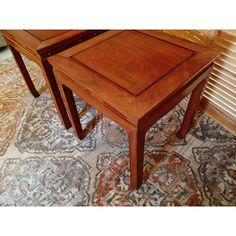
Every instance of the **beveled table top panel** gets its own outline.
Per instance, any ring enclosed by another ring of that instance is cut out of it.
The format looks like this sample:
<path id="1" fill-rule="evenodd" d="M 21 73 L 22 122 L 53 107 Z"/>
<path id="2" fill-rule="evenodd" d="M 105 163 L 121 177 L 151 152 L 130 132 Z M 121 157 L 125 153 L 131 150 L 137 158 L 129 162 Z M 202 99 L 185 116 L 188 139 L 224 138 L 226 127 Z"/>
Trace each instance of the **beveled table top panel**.
<path id="1" fill-rule="evenodd" d="M 94 46 L 76 54 L 72 57 L 77 61 L 82 63 L 111 81 L 132 94 L 136 96 L 161 78 L 194 54 L 194 51 L 176 45 L 145 34 L 140 32 L 132 31 L 124 31 L 95 45 Z"/>

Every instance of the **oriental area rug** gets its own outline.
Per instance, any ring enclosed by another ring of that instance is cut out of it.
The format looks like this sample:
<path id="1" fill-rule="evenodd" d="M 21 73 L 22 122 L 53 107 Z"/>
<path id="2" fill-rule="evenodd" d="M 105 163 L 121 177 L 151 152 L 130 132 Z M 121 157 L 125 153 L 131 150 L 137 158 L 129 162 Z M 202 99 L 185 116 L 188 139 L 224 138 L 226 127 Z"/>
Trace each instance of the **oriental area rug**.
<path id="1" fill-rule="evenodd" d="M 34 99 L 26 87 L 17 66 L 12 58 L 0 61 L 0 206 L 236 206 L 236 137 L 208 116 L 199 112 L 195 118 L 195 124 L 184 140 L 176 139 L 176 134 L 181 124 L 186 106 L 186 99 L 184 100 L 165 116 L 154 124 L 147 134 L 145 143 L 144 184 L 136 191 L 128 191 L 130 177 L 128 151 L 128 140 L 126 132 L 114 122 L 99 113 L 80 99 L 76 98 L 77 106 L 82 120 L 82 124 L 86 131 L 86 138 L 82 141 L 77 139 L 72 129 L 66 130 L 61 124 L 50 95 L 45 85 L 42 73 L 38 66 L 29 60 L 24 59 L 34 83 L 42 95 Z"/>

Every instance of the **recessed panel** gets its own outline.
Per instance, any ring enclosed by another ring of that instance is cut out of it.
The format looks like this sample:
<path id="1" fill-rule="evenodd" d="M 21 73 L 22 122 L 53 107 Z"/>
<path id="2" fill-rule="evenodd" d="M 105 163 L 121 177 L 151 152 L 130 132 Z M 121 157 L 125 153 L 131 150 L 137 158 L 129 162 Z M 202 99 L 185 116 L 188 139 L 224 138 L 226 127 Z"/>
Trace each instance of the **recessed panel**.
<path id="1" fill-rule="evenodd" d="M 174 68 L 182 63 L 195 53 L 190 50 L 151 36 L 135 31 L 124 31 L 92 47 L 73 56 L 74 59 L 81 62 L 122 88 L 134 95 L 137 95 L 174 69 Z"/>

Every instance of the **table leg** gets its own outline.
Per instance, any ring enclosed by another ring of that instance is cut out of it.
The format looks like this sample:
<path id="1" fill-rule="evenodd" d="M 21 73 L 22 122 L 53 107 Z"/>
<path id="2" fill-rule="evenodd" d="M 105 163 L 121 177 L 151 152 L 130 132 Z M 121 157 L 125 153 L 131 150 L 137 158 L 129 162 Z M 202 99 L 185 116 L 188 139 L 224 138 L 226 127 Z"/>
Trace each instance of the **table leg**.
<path id="1" fill-rule="evenodd" d="M 34 97 L 36 97 L 40 96 L 40 95 L 36 89 L 34 85 L 28 72 L 23 60 L 20 54 L 15 48 L 10 45 L 9 46 L 16 62 L 20 70 L 22 75 L 29 90 Z"/>
<path id="2" fill-rule="evenodd" d="M 72 126 L 76 133 L 79 139 L 82 140 L 84 137 L 82 127 L 80 121 L 80 120 L 76 106 L 74 99 L 73 94 L 71 90 L 65 86 L 61 84 L 59 84 L 59 87 L 63 98 L 65 103 L 66 109 L 67 107 L 68 114 L 71 120 Z"/>
<path id="3" fill-rule="evenodd" d="M 194 117 L 195 114 L 198 108 L 201 98 L 201 96 L 207 80 L 206 79 L 199 83 L 199 84 L 192 92 L 185 114 L 181 127 L 178 133 L 177 132 L 177 137 L 182 138 L 184 138 L 190 129 L 192 125 Z"/>
<path id="4" fill-rule="evenodd" d="M 51 95 L 55 105 L 60 118 L 63 124 L 67 129 L 71 127 L 71 123 L 66 111 L 66 109 L 64 105 L 63 100 L 60 93 L 57 82 L 54 75 L 52 67 L 46 59 L 41 61 L 41 67 L 43 71 L 44 75 L 46 81 Z"/>
<path id="5" fill-rule="evenodd" d="M 143 171 L 144 153 L 145 137 L 145 133 L 141 131 L 137 130 L 136 130 L 128 133 L 129 139 L 129 150 L 130 162 L 131 180 L 130 185 L 131 189 L 137 189 L 142 185 L 143 179 Z"/>

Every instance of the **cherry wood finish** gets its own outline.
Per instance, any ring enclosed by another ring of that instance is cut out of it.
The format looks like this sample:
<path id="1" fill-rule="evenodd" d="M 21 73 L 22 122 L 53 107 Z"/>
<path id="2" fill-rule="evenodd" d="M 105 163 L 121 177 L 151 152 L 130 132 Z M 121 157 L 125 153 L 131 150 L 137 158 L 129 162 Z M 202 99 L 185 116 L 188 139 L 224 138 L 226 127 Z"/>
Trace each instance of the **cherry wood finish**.
<path id="1" fill-rule="evenodd" d="M 28 72 L 23 60 L 20 54 L 15 48 L 10 45 L 9 46 L 10 48 L 14 58 L 20 70 L 23 77 L 28 88 L 33 96 L 36 97 L 40 96 L 40 95 L 36 89 L 34 85 Z"/>
<path id="2" fill-rule="evenodd" d="M 152 37 L 148 37 L 144 34 L 138 34 L 133 31 L 125 31 L 105 41 L 78 54 L 71 57 L 78 61 L 79 61 L 91 68 L 113 82 L 118 86 L 130 93 L 136 96 L 144 90 L 160 79 L 171 70 L 184 60 L 186 60 L 195 52 L 184 48 L 178 47 L 174 45 Z M 146 59 L 151 58 L 151 61 Z M 156 46 L 158 40 L 158 47 Z M 113 56 L 106 56 L 111 55 Z"/>
<path id="3" fill-rule="evenodd" d="M 189 130 L 195 113 L 199 103 L 204 85 L 209 74 L 214 60 L 218 55 L 217 51 L 182 40 L 157 31 L 109 31 L 49 58 L 49 61 L 53 66 L 54 71 L 62 92 L 64 100 L 74 128 L 79 138 L 83 137 L 80 121 L 73 101 L 72 90 L 76 93 L 83 99 L 102 113 L 120 125 L 127 130 L 129 138 L 129 148 L 131 175 L 131 188 L 137 188 L 142 184 L 143 178 L 143 167 L 145 134 L 152 124 L 168 112 L 182 100 L 187 95 L 192 92 L 190 102 L 181 128 L 179 132 L 179 137 L 183 138 Z"/>
<path id="4" fill-rule="evenodd" d="M 38 97 L 39 95 L 31 79 L 20 54 L 20 53 L 24 55 L 35 62 L 40 66 L 42 70 L 50 92 L 62 122 L 66 128 L 72 127 L 69 119 L 62 99 L 59 91 L 58 86 L 53 73 L 51 65 L 48 63 L 47 58 L 52 55 L 77 44 L 88 39 L 93 37 L 103 32 L 103 30 L 3 30 L 1 31 L 9 45 L 18 66 L 26 83 L 27 86 L 34 97 Z"/>
<path id="5" fill-rule="evenodd" d="M 206 84 L 206 80 L 204 80 L 199 83 L 199 84 L 192 92 L 190 99 L 188 103 L 188 106 L 183 120 L 182 125 L 177 135 L 180 138 L 184 138 L 190 129 L 192 125 L 193 118 L 198 108 L 200 103 L 200 99 L 202 95 L 202 92 Z"/>
<path id="6" fill-rule="evenodd" d="M 134 129 L 136 130 L 128 131 L 129 145 L 129 149 L 131 172 L 131 180 L 130 184 L 131 188 L 137 188 L 142 185 L 143 177 L 143 169 L 144 155 L 145 137 L 145 133 L 143 130 L 139 129 Z"/>
<path id="7" fill-rule="evenodd" d="M 83 132 L 79 117 L 76 106 L 73 95 L 72 91 L 66 87 L 62 85 L 58 85 L 61 87 L 59 87 L 63 98 L 64 98 L 65 104 L 67 108 L 69 115 L 69 116 L 72 121 L 72 125 L 78 136 L 82 141 L 83 137 Z"/>

